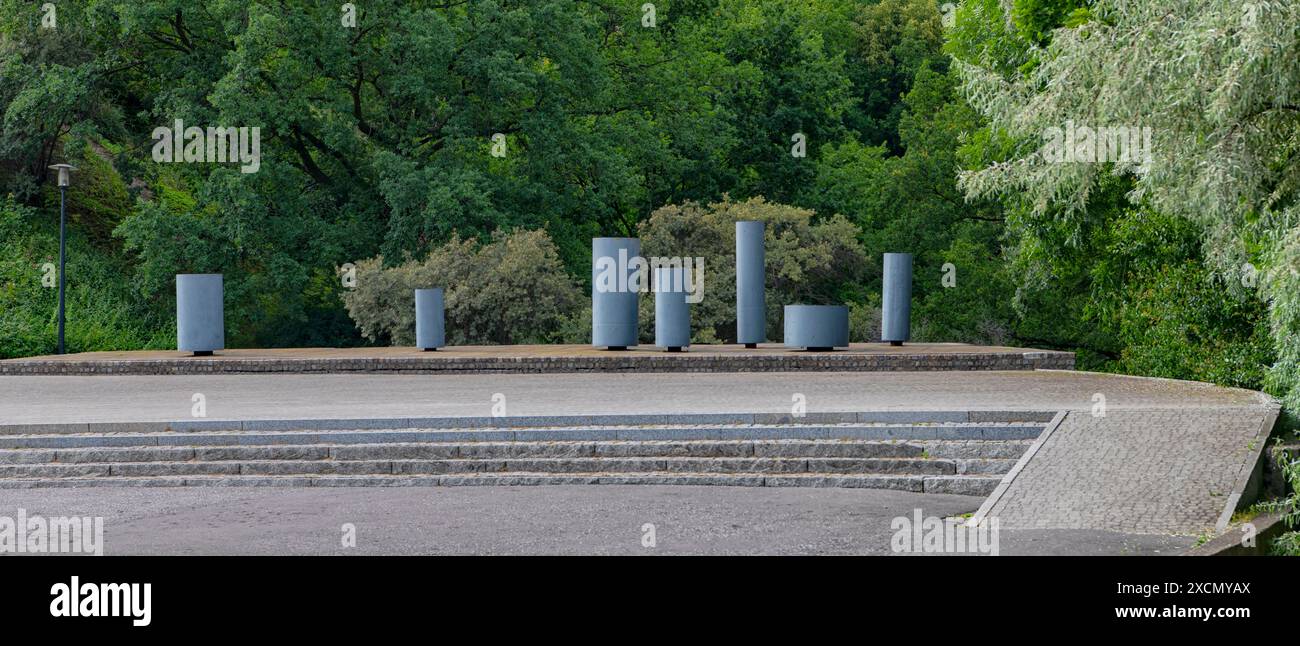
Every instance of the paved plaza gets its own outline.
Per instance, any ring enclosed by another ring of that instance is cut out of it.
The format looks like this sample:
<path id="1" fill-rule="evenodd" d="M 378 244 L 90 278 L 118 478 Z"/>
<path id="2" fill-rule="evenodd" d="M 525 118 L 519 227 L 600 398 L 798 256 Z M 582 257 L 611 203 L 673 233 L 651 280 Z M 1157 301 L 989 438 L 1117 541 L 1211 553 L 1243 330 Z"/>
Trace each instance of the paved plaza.
<path id="1" fill-rule="evenodd" d="M 727 487 L 602 485 L 598 486 L 379 488 L 346 489 L 166 488 L 128 488 L 0 490 L 0 515 L 13 515 L 19 506 L 30 514 L 104 516 L 106 554 L 253 555 L 422 555 L 501 554 L 548 555 L 687 555 L 891 555 L 892 521 L 921 509 L 924 515 L 942 517 L 973 512 L 982 498 L 863 489 L 786 489 Z M 1074 554 L 1171 555 L 1191 545 L 1195 537 L 1132 535 L 1104 531 L 1010 530 L 999 532 L 1000 554 Z M 355 526 L 356 547 L 343 547 L 344 524 Z M 647 523 L 653 525 L 655 547 L 643 546 Z"/>
<path id="2" fill-rule="evenodd" d="M 988 502 L 1008 535 L 1007 553 L 1114 553 L 1162 551 L 1209 531 L 1231 514 L 1278 410 L 1262 393 L 1198 383 L 1067 371 L 1018 370 L 966 372 L 871 372 L 586 374 L 265 374 L 0 377 L 0 432 L 21 438 L 24 425 L 193 421 L 195 395 L 202 395 L 207 420 L 395 420 L 457 417 L 624 415 L 682 416 L 717 413 L 788 414 L 801 402 L 809 415 L 852 411 L 967 411 L 1037 411 L 1056 416 Z M 111 487 L 40 490 L 0 489 L 0 507 L 52 505 L 126 514 L 119 529 L 121 550 L 197 553 L 328 552 L 332 526 L 372 514 L 378 553 L 636 553 L 640 548 L 623 533 L 657 517 L 667 519 L 662 551 L 692 553 L 880 553 L 890 518 L 928 504 L 939 515 L 975 512 L 984 498 L 908 492 L 794 488 L 786 491 L 724 486 L 614 485 L 388 488 L 330 492 L 278 486 L 262 491 L 215 487 L 189 492 L 149 487 L 127 492 Z"/>

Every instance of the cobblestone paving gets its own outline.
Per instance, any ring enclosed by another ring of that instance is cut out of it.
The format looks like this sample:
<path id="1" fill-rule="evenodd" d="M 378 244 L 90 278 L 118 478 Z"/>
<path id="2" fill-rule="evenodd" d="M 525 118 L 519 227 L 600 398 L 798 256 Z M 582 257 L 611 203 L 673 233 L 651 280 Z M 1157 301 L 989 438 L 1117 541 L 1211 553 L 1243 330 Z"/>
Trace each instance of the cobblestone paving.
<path id="1" fill-rule="evenodd" d="M 1264 437 L 1263 423 L 1272 411 L 1265 407 L 1109 411 L 1103 418 L 1082 411 L 1070 412 L 1029 462 L 990 512 L 1006 528 L 1049 528 L 1096 529 L 1133 533 L 1193 534 L 1212 529 Z"/>
<path id="2" fill-rule="evenodd" d="M 604 485 L 598 486 L 323 488 L 125 488 L 0 490 L 0 515 L 16 516 L 18 507 L 43 516 L 103 516 L 106 555 L 419 555 L 460 554 L 739 555 L 892 554 L 893 519 L 922 514 L 943 517 L 974 511 L 981 499 L 977 497 L 872 489 Z M 1000 554 L 1172 554 L 1192 542 L 1192 538 L 1061 530 L 1001 530 Z M 356 547 L 342 547 L 339 528 L 348 522 L 357 529 Z M 652 548 L 643 543 L 646 523 L 653 524 L 657 541 Z"/>

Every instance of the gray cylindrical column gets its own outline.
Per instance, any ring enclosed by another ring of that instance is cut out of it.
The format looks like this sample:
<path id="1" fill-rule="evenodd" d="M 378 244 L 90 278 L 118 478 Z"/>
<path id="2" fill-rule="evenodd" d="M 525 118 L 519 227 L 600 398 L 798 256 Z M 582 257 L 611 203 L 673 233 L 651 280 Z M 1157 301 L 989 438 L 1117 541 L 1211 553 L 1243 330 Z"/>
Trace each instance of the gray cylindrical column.
<path id="1" fill-rule="evenodd" d="M 838 347 L 845 347 L 849 346 L 848 329 L 848 306 L 830 305 L 786 305 L 784 309 L 784 344 L 791 348 L 803 348 L 813 351 L 828 351 Z"/>
<path id="2" fill-rule="evenodd" d="M 210 355 L 215 351 L 224 349 L 224 310 L 223 299 L 224 293 L 223 276 L 219 274 L 177 274 L 176 279 L 177 350 L 192 352 L 196 355 Z"/>
<path id="3" fill-rule="evenodd" d="M 901 345 L 910 339 L 910 317 L 912 288 L 913 256 L 909 253 L 884 253 L 882 291 L 882 340 L 893 345 Z"/>
<path id="4" fill-rule="evenodd" d="M 632 260 L 640 256 L 640 241 L 635 238 L 593 238 L 592 246 L 592 345 L 598 347 L 606 347 L 612 350 L 620 350 L 637 345 L 638 337 L 638 287 L 634 282 L 635 267 Z"/>
<path id="5" fill-rule="evenodd" d="M 416 347 L 426 351 L 433 351 L 445 345 L 444 294 L 443 288 L 415 289 L 416 329 Z"/>
<path id="6" fill-rule="evenodd" d="M 736 221 L 736 290 L 737 342 L 752 348 L 765 341 L 765 268 L 764 223 L 759 221 Z"/>
<path id="7" fill-rule="evenodd" d="M 680 266 L 654 269 L 655 311 L 655 344 L 671 352 L 680 351 L 690 345 L 690 323 L 689 306 L 686 300 L 686 294 L 684 270 Z"/>

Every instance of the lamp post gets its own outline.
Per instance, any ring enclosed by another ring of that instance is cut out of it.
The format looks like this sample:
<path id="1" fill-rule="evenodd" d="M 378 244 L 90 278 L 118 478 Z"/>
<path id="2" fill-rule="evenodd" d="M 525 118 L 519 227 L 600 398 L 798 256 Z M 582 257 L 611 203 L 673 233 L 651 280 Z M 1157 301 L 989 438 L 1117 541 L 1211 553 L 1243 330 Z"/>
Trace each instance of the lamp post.
<path id="1" fill-rule="evenodd" d="M 57 354 L 65 354 L 65 278 L 66 250 L 66 200 L 67 190 L 70 183 L 70 172 L 77 169 L 68 164 L 57 164 L 49 167 L 58 171 L 58 184 L 60 191 L 60 228 L 58 306 L 57 331 L 58 339 Z"/>

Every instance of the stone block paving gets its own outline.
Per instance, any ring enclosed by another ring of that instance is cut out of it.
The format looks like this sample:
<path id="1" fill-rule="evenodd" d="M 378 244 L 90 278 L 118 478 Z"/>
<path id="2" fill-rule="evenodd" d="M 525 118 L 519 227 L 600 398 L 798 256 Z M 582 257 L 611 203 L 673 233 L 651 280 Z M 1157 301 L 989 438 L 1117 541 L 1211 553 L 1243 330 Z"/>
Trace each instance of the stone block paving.
<path id="1" fill-rule="evenodd" d="M 1240 487 L 1269 431 L 1265 423 L 1273 418 L 1274 408 L 1264 407 L 1163 409 L 1110 411 L 1103 417 L 1084 411 L 1069 412 L 989 512 L 1006 529 L 1099 529 L 1141 534 L 1196 534 L 1213 529 L 1233 493 Z"/>

